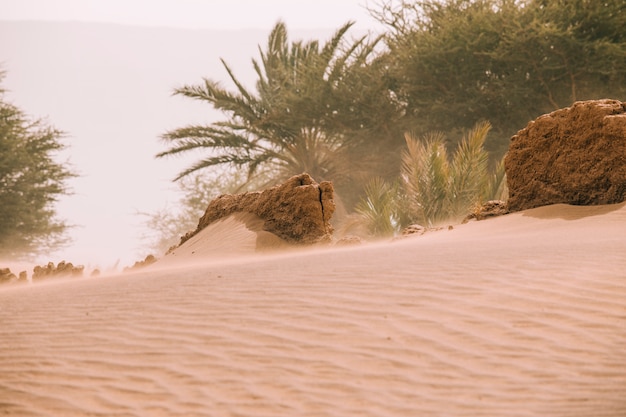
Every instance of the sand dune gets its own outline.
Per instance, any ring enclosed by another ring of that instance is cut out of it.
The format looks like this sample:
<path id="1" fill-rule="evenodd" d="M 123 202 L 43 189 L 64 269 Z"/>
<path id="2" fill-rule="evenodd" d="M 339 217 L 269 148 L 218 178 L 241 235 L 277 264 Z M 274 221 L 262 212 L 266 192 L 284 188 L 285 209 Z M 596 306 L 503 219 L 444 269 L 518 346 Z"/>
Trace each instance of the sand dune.
<path id="1" fill-rule="evenodd" d="M 399 241 L 348 248 L 220 259 L 191 267 L 154 269 L 134 274 L 0 289 L 0 414 L 14 416 L 540 416 L 626 416 L 626 206 L 620 205 L 597 207 L 545 207 Z"/>
<path id="2" fill-rule="evenodd" d="M 288 244 L 277 236 L 269 232 L 263 230 L 263 221 L 252 214 L 246 213 L 237 213 L 220 220 L 206 227 L 179 247 L 175 249 L 158 261 L 158 267 L 166 267 L 179 266 L 185 264 L 221 261 L 228 260 L 232 261 L 234 257 L 239 261 L 244 257 L 288 248 Z"/>

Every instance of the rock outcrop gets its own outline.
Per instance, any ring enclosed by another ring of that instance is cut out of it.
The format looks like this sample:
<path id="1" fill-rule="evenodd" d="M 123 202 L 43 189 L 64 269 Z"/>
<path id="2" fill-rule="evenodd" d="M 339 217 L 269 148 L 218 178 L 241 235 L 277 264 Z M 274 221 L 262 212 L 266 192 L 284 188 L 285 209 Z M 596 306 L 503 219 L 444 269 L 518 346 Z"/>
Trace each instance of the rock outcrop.
<path id="1" fill-rule="evenodd" d="M 491 200 L 475 208 L 475 210 L 463 219 L 462 224 L 468 223 L 471 220 L 476 220 L 478 221 L 487 219 L 493 217 L 504 215 L 509 213 L 508 205 L 505 201 L 499 200 Z"/>
<path id="2" fill-rule="evenodd" d="M 33 270 L 32 281 L 34 282 L 43 279 L 55 277 L 83 277 L 84 266 L 80 265 L 75 266 L 70 262 L 61 261 L 55 266 L 53 262 L 49 262 L 46 266 L 35 266 Z"/>
<path id="3" fill-rule="evenodd" d="M 27 275 L 26 271 L 19 272 L 19 275 L 15 275 L 9 268 L 0 268 L 0 284 L 10 283 L 14 283 L 27 282 Z"/>
<path id="4" fill-rule="evenodd" d="M 146 267 L 156 262 L 158 260 L 157 259 L 154 255 L 150 254 L 140 261 L 136 261 L 133 265 L 134 266 L 124 268 L 124 272 L 126 272 L 141 269 Z"/>
<path id="5" fill-rule="evenodd" d="M 444 230 L 444 227 L 440 226 L 436 227 L 425 227 L 421 225 L 417 224 L 411 224 L 403 229 L 400 234 L 399 238 L 404 238 L 412 236 L 420 236 L 428 232 Z"/>
<path id="6" fill-rule="evenodd" d="M 513 136 L 505 160 L 505 166 L 509 191 L 508 209 L 512 212 L 558 203 L 577 205 L 592 205 L 617 203 L 626 200 L 626 103 L 609 99 L 577 102 L 572 106 L 539 117 Z"/>
<path id="7" fill-rule="evenodd" d="M 251 192 L 232 195 L 221 195 L 210 203 L 205 213 L 200 219 L 196 230 L 187 234 L 181 238 L 181 245 L 210 224 L 216 221 L 237 213 L 252 214 L 263 222 L 262 230 L 274 234 L 289 244 L 304 245 L 325 242 L 330 242 L 333 231 L 330 220 L 335 209 L 333 185 L 329 182 L 316 183 L 309 174 L 301 174 L 292 177 L 282 184 L 263 191 Z"/>

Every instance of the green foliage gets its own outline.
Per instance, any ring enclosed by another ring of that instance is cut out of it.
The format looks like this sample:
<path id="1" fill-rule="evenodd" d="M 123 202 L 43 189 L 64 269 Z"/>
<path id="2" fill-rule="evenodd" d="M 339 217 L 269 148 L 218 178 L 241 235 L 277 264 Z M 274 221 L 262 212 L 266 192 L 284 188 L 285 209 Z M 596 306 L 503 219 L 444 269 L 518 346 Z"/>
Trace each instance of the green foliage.
<path id="1" fill-rule="evenodd" d="M 410 216 L 412 220 L 424 226 L 432 226 L 447 221 L 458 221 L 468 214 L 477 203 L 498 197 L 496 194 L 501 188 L 503 170 L 492 174 L 488 171 L 488 155 L 484 148 L 484 143 L 491 126 L 486 122 L 481 122 L 468 132 L 459 144 L 452 158 L 448 157 L 443 134 L 437 133 L 428 135 L 420 140 L 408 135 L 406 137 L 407 147 L 402 156 L 402 172 L 401 176 L 409 203 Z"/>
<path id="2" fill-rule="evenodd" d="M 399 195 L 397 186 L 390 185 L 383 179 L 379 177 L 375 177 L 365 186 L 365 196 L 356 207 L 356 212 L 362 217 L 363 221 L 371 235 L 380 237 L 387 236 L 391 236 L 398 231 L 399 222 L 398 215 L 398 199 Z"/>
<path id="3" fill-rule="evenodd" d="M 495 135 L 485 146 L 500 155 L 506 150 L 510 136 L 541 114 L 570 105 L 577 100 L 603 98 L 626 99 L 626 8 L 622 0 L 597 1 L 583 0 L 431 0 L 397 1 L 382 1 L 372 13 L 390 28 L 387 38 L 389 49 L 385 59 L 389 67 L 390 87 L 405 107 L 404 125 L 420 134 L 436 130 L 448 132 L 453 141 L 460 140 L 462 130 L 469 128 L 477 120 L 491 120 Z"/>
<path id="4" fill-rule="evenodd" d="M 487 182 L 485 191 L 482 194 L 485 201 L 492 200 L 501 200 L 506 201 L 508 198 L 508 189 L 506 181 L 506 174 L 504 164 L 504 158 L 501 158 L 496 164 L 489 177 Z"/>
<path id="5" fill-rule="evenodd" d="M 450 192 L 449 196 L 452 218 L 459 216 L 465 216 L 470 208 L 478 202 L 488 197 L 484 194 L 489 188 L 488 183 L 489 179 L 488 166 L 488 154 L 484 149 L 484 144 L 491 126 L 489 122 L 481 122 L 476 124 L 459 144 L 452 160 L 450 176 Z"/>
<path id="6" fill-rule="evenodd" d="M 611 98 L 626 100 L 626 9 L 623 0 L 382 0 L 369 12 L 390 29 L 384 36 L 386 50 L 378 38 L 346 39 L 351 23 L 342 26 L 328 42 L 289 42 L 285 25 L 278 22 L 253 64 L 257 79 L 254 90 L 245 87 L 226 63 L 222 62 L 235 88 L 231 91 L 206 78 L 202 84 L 178 88 L 176 94 L 208 103 L 225 115 L 224 120 L 210 125 L 192 125 L 164 133 L 163 139 L 169 147 L 158 157 L 202 150 L 206 156 L 180 174 L 180 178 L 205 168 L 226 165 L 245 170 L 248 179 L 263 171 L 275 182 L 305 171 L 318 180 L 331 180 L 349 212 L 364 194 L 359 210 L 389 224 L 374 226 L 375 233 L 388 233 L 393 222 L 383 207 L 386 186 L 379 180 L 365 188 L 368 178 L 380 177 L 391 184 L 402 171 L 406 192 L 396 199 L 398 225 L 409 215 L 426 225 L 456 217 L 475 202 L 506 194 L 503 164 L 496 163 L 507 150 L 510 136 L 540 115 L 582 99 Z M 402 133 L 411 132 L 401 162 Z M 491 134 L 485 139 L 489 126 L 475 124 L 478 119 L 492 122 Z M 447 137 L 429 132 L 444 131 Z M 450 159 L 446 153 L 457 149 Z"/>
<path id="7" fill-rule="evenodd" d="M 407 147 L 402 156 L 402 178 L 409 201 L 409 207 L 415 220 L 422 225 L 431 225 L 449 217 L 449 211 L 447 206 L 449 191 L 450 166 L 444 141 L 443 133 L 433 133 L 420 140 L 413 138 L 410 134 L 406 134 L 406 143 Z"/>
<path id="8" fill-rule="evenodd" d="M 223 61 L 224 66 L 237 90 L 229 91 L 210 79 L 204 79 L 204 84 L 179 87 L 176 94 L 209 103 L 226 116 L 225 120 L 209 125 L 192 125 L 164 133 L 163 140 L 171 146 L 156 156 L 161 157 L 186 152 L 203 150 L 208 156 L 179 174 L 178 179 L 204 168 L 227 165 L 245 169 L 251 179 L 261 168 L 271 172 L 275 180 L 279 181 L 306 171 L 317 180 L 334 180 L 336 187 L 347 189 L 353 179 L 363 177 L 373 164 L 380 162 L 380 154 L 372 150 L 384 148 L 385 138 L 393 138 L 389 125 L 397 113 L 394 103 L 389 101 L 386 87 L 372 70 L 378 67 L 371 62 L 378 39 L 370 41 L 365 36 L 348 43 L 345 38 L 352 24 L 348 23 L 339 29 L 329 41 L 322 45 L 318 41 L 301 42 L 288 42 L 286 26 L 279 22 L 270 34 L 265 50 L 260 49 L 260 59 L 252 61 L 257 76 L 256 91 L 248 90 L 235 76 L 231 68 Z"/>
<path id="9" fill-rule="evenodd" d="M 491 126 L 488 122 L 479 122 L 463 138 L 450 159 L 445 143 L 445 136 L 441 133 L 430 133 L 419 139 L 410 134 L 405 135 L 406 147 L 402 154 L 400 185 L 392 185 L 377 177 L 365 187 L 365 196 L 356 208 L 371 236 L 387 236 L 392 235 L 411 223 L 417 223 L 427 227 L 437 226 L 445 222 L 457 222 L 470 213 L 475 206 L 487 200 L 504 198 L 505 184 L 503 162 L 498 163 L 492 173 L 488 167 L 488 154 L 483 147 Z"/>
<path id="10" fill-rule="evenodd" d="M 64 147 L 60 140 L 63 134 L 40 120 L 32 120 L 21 110 L 5 100 L 3 91 L 0 89 L 0 258 L 24 258 L 55 249 L 68 242 L 65 233 L 68 225 L 57 219 L 54 204 L 61 195 L 68 194 L 65 182 L 68 178 L 75 176 L 66 166 L 55 161 L 55 157 Z"/>

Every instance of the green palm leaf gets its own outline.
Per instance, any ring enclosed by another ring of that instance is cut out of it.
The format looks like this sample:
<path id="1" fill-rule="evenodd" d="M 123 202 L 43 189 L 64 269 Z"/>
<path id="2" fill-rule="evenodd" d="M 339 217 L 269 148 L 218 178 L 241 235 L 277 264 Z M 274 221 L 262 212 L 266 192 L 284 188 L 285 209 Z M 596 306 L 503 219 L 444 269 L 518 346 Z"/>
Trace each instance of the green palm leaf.
<path id="1" fill-rule="evenodd" d="M 162 157 L 191 152 L 204 151 L 207 155 L 178 175 L 177 180 L 199 170 L 219 165 L 229 165 L 247 169 L 250 176 L 259 169 L 268 169 L 281 178 L 307 171 L 319 180 L 351 177 L 350 163 L 352 147 L 351 140 L 360 140 L 356 135 L 346 136 L 335 119 L 338 112 L 334 111 L 336 99 L 332 96 L 335 83 L 339 82 L 351 70 L 353 63 L 361 64 L 374 49 L 364 37 L 346 45 L 345 36 L 354 23 L 349 22 L 337 30 L 328 42 L 322 45 L 317 41 L 289 42 L 285 23 L 278 22 L 269 35 L 265 49 L 259 47 L 259 59 L 251 61 L 257 77 L 256 91 L 250 91 L 238 80 L 230 66 L 222 59 L 222 64 L 235 87 L 234 92 L 222 87 L 219 83 L 207 78 L 199 85 L 185 85 L 175 90 L 174 94 L 208 103 L 225 115 L 225 119 L 207 126 L 191 125 L 166 132 L 161 139 L 170 147 L 156 155 Z"/>
<path id="2" fill-rule="evenodd" d="M 499 163 L 494 174 L 488 172 L 488 155 L 484 148 L 485 139 L 491 127 L 488 122 L 479 122 L 470 130 L 459 144 L 450 161 L 446 150 L 444 134 L 432 133 L 420 139 L 408 133 L 405 137 L 407 146 L 402 155 L 401 175 L 410 213 L 408 217 L 425 226 L 432 226 L 448 221 L 457 221 L 466 216 L 477 203 L 486 198 L 491 198 L 502 191 L 504 186 L 504 172 L 503 165 Z"/>

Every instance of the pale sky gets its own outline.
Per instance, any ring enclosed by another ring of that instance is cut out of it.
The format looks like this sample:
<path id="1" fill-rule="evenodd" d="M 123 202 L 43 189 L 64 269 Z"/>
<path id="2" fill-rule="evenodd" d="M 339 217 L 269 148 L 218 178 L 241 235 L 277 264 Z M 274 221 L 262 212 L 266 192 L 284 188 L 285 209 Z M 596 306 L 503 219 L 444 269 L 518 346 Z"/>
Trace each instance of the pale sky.
<path id="1" fill-rule="evenodd" d="M 253 28 L 262 29 L 270 28 L 279 19 L 285 20 L 292 29 L 338 28 L 349 19 L 373 25 L 374 23 L 365 8 L 366 4 L 374 4 L 373 0 L 0 0 L 0 20 L 65 20 L 111 22 L 134 25 L 163 26 L 184 28 L 235 29 Z"/>
<path id="2" fill-rule="evenodd" d="M 79 109 L 55 106 L 54 96 L 40 97 L 39 91 L 56 91 L 46 84 L 46 68 L 35 68 L 36 79 L 27 79 L 24 72 L 10 70 L 15 64 L 6 58 L 10 40 L 0 38 L 0 63 L 7 74 L 2 86 L 9 91 L 9 99 L 33 117 L 48 118 L 52 125 L 69 133 L 69 159 L 81 176 L 69 184 L 75 193 L 58 204 L 59 217 L 76 226 L 69 234 L 75 242 L 56 256 L 41 261 L 68 261 L 106 269 L 119 261 L 121 267 L 130 265 L 147 254 L 141 235 L 146 230 L 137 212 L 154 212 L 177 203 L 180 195 L 171 181 L 173 175 L 181 170 L 181 161 L 154 159 L 154 155 L 164 147 L 158 141 L 158 135 L 166 130 L 181 125 L 164 125 L 173 122 L 148 119 L 141 121 L 147 133 L 141 138 L 113 137 L 109 143 L 95 143 L 83 132 L 77 132 L 71 114 L 80 114 Z M 356 21 L 354 31 L 381 31 L 381 27 L 367 12 L 366 5 L 374 5 L 376 0 L 89 0 L 0 0 L 0 20 L 105 22 L 136 26 L 172 27 L 186 29 L 259 29 L 269 31 L 279 19 L 286 23 L 290 33 L 303 29 L 325 29 L 329 35 L 348 21 Z M 171 97 L 171 84 L 156 92 L 157 99 L 185 120 L 190 103 Z M 233 51 L 228 62 L 240 60 L 237 68 L 238 72 L 254 58 L 257 45 L 266 42 L 262 37 L 244 51 Z M 114 113 L 93 116 L 94 129 L 107 130 Z M 119 155 L 120 148 L 131 139 L 136 142 L 133 155 Z M 200 82 L 202 76 L 219 77 L 219 75 L 203 73 L 198 67 L 198 74 L 175 82 Z M 24 62 L 30 62 L 29 51 L 14 52 Z M 211 55 L 206 58 L 217 63 L 221 56 Z M 139 167 L 129 161 L 143 161 Z M 125 58 L 117 55 L 122 66 Z M 205 107 L 200 107 L 201 115 L 206 113 Z M 199 159 L 191 155 L 190 162 Z M 81 106 L 80 99 L 74 105 Z M 116 161 L 112 166 L 107 161 Z"/>

